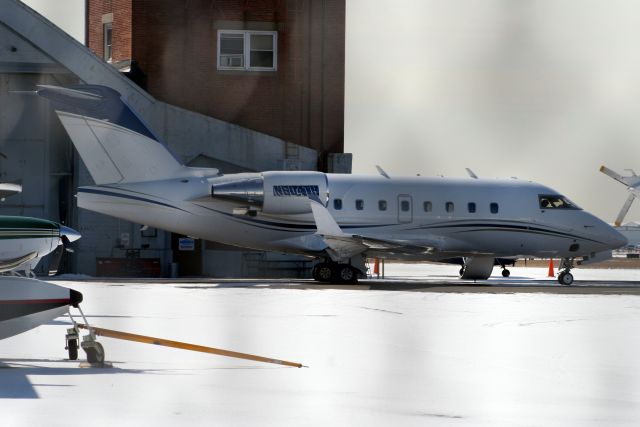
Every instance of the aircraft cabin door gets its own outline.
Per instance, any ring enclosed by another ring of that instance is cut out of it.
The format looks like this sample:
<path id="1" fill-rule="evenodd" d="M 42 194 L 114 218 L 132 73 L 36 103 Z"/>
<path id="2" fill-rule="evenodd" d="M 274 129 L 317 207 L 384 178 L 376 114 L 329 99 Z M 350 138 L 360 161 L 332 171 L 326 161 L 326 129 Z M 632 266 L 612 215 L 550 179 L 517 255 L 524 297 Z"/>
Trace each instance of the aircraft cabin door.
<path id="1" fill-rule="evenodd" d="M 412 200 L 411 196 L 407 195 L 398 195 L 398 223 L 408 223 L 412 222 Z"/>

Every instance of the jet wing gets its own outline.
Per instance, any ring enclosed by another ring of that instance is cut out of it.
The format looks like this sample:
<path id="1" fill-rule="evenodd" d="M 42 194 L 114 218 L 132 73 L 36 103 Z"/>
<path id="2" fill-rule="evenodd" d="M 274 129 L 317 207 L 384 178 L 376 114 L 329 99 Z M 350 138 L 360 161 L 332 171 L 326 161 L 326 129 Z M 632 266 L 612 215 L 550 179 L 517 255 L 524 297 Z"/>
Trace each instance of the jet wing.
<path id="1" fill-rule="evenodd" d="M 435 252 L 436 248 L 432 246 L 421 246 L 399 240 L 387 239 L 383 239 L 361 235 L 344 233 L 330 213 L 318 200 L 311 200 L 310 203 L 317 229 L 317 234 L 322 237 L 327 246 L 326 251 L 334 261 L 338 261 L 349 258 L 369 250 L 409 253 L 428 253 Z"/>

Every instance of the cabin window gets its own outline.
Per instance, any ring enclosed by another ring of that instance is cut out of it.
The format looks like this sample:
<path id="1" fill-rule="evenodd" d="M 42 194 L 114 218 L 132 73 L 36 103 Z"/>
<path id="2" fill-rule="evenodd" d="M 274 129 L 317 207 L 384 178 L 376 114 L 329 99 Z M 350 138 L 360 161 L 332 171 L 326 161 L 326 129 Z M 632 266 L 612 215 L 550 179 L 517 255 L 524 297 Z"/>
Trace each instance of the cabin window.
<path id="1" fill-rule="evenodd" d="M 469 202 L 468 205 L 468 212 L 471 213 L 475 213 L 476 211 L 476 203 L 472 202 Z"/>
<path id="2" fill-rule="evenodd" d="M 341 210 L 342 208 L 342 199 L 334 199 L 333 204 L 335 210 Z"/>
<path id="3" fill-rule="evenodd" d="M 490 204 L 490 212 L 493 214 L 497 214 L 499 211 L 499 204 L 494 202 Z"/>
<path id="4" fill-rule="evenodd" d="M 445 208 L 447 213 L 453 213 L 454 211 L 454 203 L 452 202 L 446 202 Z"/>
<path id="5" fill-rule="evenodd" d="M 423 208 L 424 212 L 431 212 L 432 210 L 432 202 L 430 201 L 425 201 L 423 204 Z"/>
<path id="6" fill-rule="evenodd" d="M 406 212 L 408 212 L 410 209 L 410 202 L 407 200 L 402 200 L 401 203 L 401 211 Z"/>
<path id="7" fill-rule="evenodd" d="M 378 203 L 378 207 L 380 211 L 386 211 L 387 209 L 387 201 L 385 200 L 379 200 Z"/>
<path id="8" fill-rule="evenodd" d="M 575 204 L 568 199 L 563 196 L 557 195 L 539 195 L 539 201 L 540 209 L 579 209 Z"/>
<path id="9" fill-rule="evenodd" d="M 361 199 L 357 199 L 355 202 L 356 211 L 357 210 L 363 210 L 364 208 L 364 201 Z"/>

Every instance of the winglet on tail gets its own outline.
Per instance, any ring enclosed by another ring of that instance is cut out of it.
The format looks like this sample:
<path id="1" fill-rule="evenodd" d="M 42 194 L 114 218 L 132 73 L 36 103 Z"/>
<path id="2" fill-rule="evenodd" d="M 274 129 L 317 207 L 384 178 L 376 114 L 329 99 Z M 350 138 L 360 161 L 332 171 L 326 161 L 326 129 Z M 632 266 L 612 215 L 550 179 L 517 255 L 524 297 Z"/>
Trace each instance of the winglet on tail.
<path id="1" fill-rule="evenodd" d="M 99 185 L 106 184 L 155 180 L 175 177 L 183 168 L 180 162 L 173 156 L 165 145 L 129 106 L 117 91 L 104 86 L 86 85 L 68 88 L 40 85 L 37 94 L 50 100 L 52 105 L 95 182 Z"/>

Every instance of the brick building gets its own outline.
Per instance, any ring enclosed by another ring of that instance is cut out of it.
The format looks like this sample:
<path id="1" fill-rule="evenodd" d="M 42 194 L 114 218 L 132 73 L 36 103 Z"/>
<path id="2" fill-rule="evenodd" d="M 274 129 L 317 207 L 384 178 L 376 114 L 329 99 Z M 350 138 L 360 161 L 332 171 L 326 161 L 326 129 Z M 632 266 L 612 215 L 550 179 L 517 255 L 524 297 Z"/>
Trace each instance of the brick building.
<path id="1" fill-rule="evenodd" d="M 327 153 L 343 153 L 344 118 L 345 0 L 188 0 L 177 2 L 173 0 L 87 0 L 87 46 L 99 56 L 132 74 L 132 78 L 158 99 L 196 112 L 268 134 L 292 143 L 312 148 L 319 152 L 319 168 L 327 171 Z"/>

